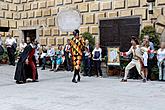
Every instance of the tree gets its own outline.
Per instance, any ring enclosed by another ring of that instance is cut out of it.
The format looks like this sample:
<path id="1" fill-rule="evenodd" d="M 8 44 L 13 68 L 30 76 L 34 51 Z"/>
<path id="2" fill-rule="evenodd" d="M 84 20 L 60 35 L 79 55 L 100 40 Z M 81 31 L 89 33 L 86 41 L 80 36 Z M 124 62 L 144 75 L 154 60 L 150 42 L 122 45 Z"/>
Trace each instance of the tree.
<path id="1" fill-rule="evenodd" d="M 140 39 L 142 41 L 145 35 L 149 35 L 150 39 L 150 41 L 154 43 L 155 49 L 158 49 L 159 47 L 160 39 L 160 35 L 156 33 L 156 31 L 154 27 L 152 26 L 146 26 L 141 30 L 141 34 Z"/>

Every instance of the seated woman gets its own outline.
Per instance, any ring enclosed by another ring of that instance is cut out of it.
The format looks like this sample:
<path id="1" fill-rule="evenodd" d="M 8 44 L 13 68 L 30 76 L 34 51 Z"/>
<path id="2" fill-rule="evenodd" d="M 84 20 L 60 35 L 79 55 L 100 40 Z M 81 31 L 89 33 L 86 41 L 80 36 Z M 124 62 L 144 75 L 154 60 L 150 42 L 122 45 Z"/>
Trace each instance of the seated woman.
<path id="1" fill-rule="evenodd" d="M 61 44 L 60 46 L 59 44 L 58 49 L 56 52 L 56 64 L 55 73 L 57 71 L 60 65 L 61 64 L 62 64 L 64 60 L 63 59 L 64 54 Z"/>

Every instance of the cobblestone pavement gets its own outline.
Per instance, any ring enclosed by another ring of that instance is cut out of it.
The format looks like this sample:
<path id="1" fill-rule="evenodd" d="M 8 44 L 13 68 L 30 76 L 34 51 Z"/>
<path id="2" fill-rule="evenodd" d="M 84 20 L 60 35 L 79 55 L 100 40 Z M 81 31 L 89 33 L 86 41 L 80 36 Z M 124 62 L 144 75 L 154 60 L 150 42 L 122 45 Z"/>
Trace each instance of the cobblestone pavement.
<path id="1" fill-rule="evenodd" d="M 41 72 L 40 68 L 38 69 L 39 73 L 39 82 L 33 83 L 28 83 L 20 85 L 16 85 L 13 79 L 14 72 L 16 67 L 5 65 L 0 65 L 0 78 L 1 76 L 0 85 L 0 110 L 165 110 L 165 82 L 152 81 L 146 82 L 148 83 L 143 83 L 139 80 L 130 80 L 126 83 L 121 83 L 119 78 L 115 77 L 103 78 L 87 77 L 83 77 L 80 83 L 75 84 L 71 83 L 72 73 L 64 71 L 65 72 L 51 72 L 50 73 L 48 69 Z"/>

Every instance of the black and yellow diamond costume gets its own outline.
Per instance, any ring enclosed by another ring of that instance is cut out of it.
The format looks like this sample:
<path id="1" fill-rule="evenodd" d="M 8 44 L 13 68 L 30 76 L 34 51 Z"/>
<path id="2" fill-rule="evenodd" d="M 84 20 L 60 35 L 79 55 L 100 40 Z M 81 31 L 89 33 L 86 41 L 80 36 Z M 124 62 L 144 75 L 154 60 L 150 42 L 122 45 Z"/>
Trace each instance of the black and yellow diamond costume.
<path id="1" fill-rule="evenodd" d="M 76 29 L 73 33 L 75 37 L 70 40 L 71 47 L 72 61 L 74 68 L 74 74 L 72 82 L 76 82 L 75 79 L 76 75 L 78 75 L 78 81 L 80 81 L 80 74 L 79 76 L 80 67 L 82 59 L 83 51 L 82 51 L 85 44 L 84 39 L 82 37 L 78 37 L 79 33 L 78 29 L 77 31 Z"/>

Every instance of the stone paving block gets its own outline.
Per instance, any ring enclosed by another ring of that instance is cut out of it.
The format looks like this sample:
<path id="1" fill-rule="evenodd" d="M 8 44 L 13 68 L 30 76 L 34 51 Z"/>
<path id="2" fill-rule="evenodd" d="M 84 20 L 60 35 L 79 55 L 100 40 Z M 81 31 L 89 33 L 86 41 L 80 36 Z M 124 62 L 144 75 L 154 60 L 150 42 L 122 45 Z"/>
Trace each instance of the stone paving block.
<path id="1" fill-rule="evenodd" d="M 43 15 L 46 16 L 50 16 L 51 14 L 51 10 L 50 9 L 46 9 L 43 11 Z"/>
<path id="2" fill-rule="evenodd" d="M 150 22 L 152 21 L 143 21 L 142 24 L 142 29 L 146 26 L 152 26 L 154 25 Z"/>
<path id="3" fill-rule="evenodd" d="M 47 21 L 46 18 L 42 18 L 40 19 L 39 20 L 39 25 L 41 26 L 42 25 L 46 26 L 47 25 Z"/>
<path id="4" fill-rule="evenodd" d="M 161 15 L 157 18 L 156 22 L 160 24 L 165 26 L 165 16 Z"/>
<path id="5" fill-rule="evenodd" d="M 63 0 L 55 0 L 57 6 L 62 5 L 63 5 Z"/>
<path id="6" fill-rule="evenodd" d="M 132 10 L 130 9 L 128 10 L 121 10 L 119 15 L 122 16 L 131 16 L 131 14 Z"/>
<path id="7" fill-rule="evenodd" d="M 43 29 L 39 29 L 38 32 L 39 32 L 39 36 L 43 36 Z"/>
<path id="8" fill-rule="evenodd" d="M 15 4 L 10 4 L 9 6 L 9 10 L 12 11 L 17 11 L 17 8 Z"/>
<path id="9" fill-rule="evenodd" d="M 36 10 L 35 13 L 35 17 L 41 17 L 42 15 L 42 10 Z"/>
<path id="10" fill-rule="evenodd" d="M 30 10 L 31 10 L 31 4 L 29 3 L 25 4 L 24 7 L 25 11 Z"/>
<path id="11" fill-rule="evenodd" d="M 136 7 L 140 6 L 140 0 L 129 0 L 127 1 L 128 5 L 127 3 L 128 7 Z"/>
<path id="12" fill-rule="evenodd" d="M 0 11 L 0 18 L 4 18 L 5 14 L 4 16 L 4 11 Z"/>
<path id="13" fill-rule="evenodd" d="M 17 20 L 21 18 L 21 14 L 19 13 L 13 13 L 13 17 L 16 21 Z"/>
<path id="14" fill-rule="evenodd" d="M 50 26 L 55 26 L 55 18 L 54 17 L 50 17 L 48 18 L 47 19 L 47 25 Z"/>
<path id="15" fill-rule="evenodd" d="M 114 8 L 117 9 L 125 8 L 125 0 L 115 0 L 114 3 Z"/>
<path id="16" fill-rule="evenodd" d="M 91 14 L 85 13 L 87 14 L 83 14 L 83 20 L 85 24 L 93 24 L 94 22 L 94 14 L 93 13 Z"/>
<path id="17" fill-rule="evenodd" d="M 21 0 L 22 3 L 26 3 L 28 1 L 26 0 Z"/>
<path id="18" fill-rule="evenodd" d="M 30 20 L 24 20 L 24 26 L 26 27 L 31 26 L 31 24 Z"/>
<path id="19" fill-rule="evenodd" d="M 104 13 L 106 12 L 98 12 L 100 13 L 96 13 L 95 16 L 95 23 L 98 23 L 100 19 L 104 19 L 106 14 Z"/>
<path id="20" fill-rule="evenodd" d="M 89 9 L 88 5 L 89 7 L 88 3 L 80 3 L 79 5 L 78 3 L 78 8 L 80 11 L 81 12 L 88 12 L 89 10 Z"/>
<path id="21" fill-rule="evenodd" d="M 9 24 L 8 20 L 2 19 L 1 20 L 1 24 L 0 25 L 3 27 L 8 27 L 9 25 Z"/>
<path id="22" fill-rule="evenodd" d="M 48 40 L 47 44 L 48 43 L 47 45 L 55 45 L 55 39 L 54 41 L 55 38 L 51 36 L 46 40 Z"/>
<path id="23" fill-rule="evenodd" d="M 142 16 L 142 19 L 145 20 L 147 19 L 147 9 L 145 8 L 136 8 L 138 9 L 134 9 L 134 14 L 132 15 L 138 15 Z"/>
<path id="24" fill-rule="evenodd" d="M 16 29 L 14 29 L 13 32 L 13 36 L 17 36 L 18 38 L 19 34 L 19 31 Z"/>
<path id="25" fill-rule="evenodd" d="M 89 27 L 87 26 L 80 26 L 80 34 L 83 34 L 85 32 L 89 32 Z"/>
<path id="26" fill-rule="evenodd" d="M 43 1 L 39 3 L 39 8 L 41 9 L 42 8 L 46 8 L 46 1 Z"/>
<path id="27" fill-rule="evenodd" d="M 100 2 L 90 2 L 89 5 L 89 9 L 91 12 L 94 11 L 99 11 L 100 7 Z"/>
<path id="28" fill-rule="evenodd" d="M 41 38 L 39 40 L 41 45 L 47 45 L 47 38 L 43 37 L 39 37 Z"/>
<path id="29" fill-rule="evenodd" d="M 23 19 L 27 19 L 28 16 L 26 12 L 22 12 L 21 15 L 22 20 Z"/>
<path id="30" fill-rule="evenodd" d="M 37 26 L 38 24 L 38 19 L 32 19 L 31 23 L 32 21 L 32 26 Z"/>
<path id="31" fill-rule="evenodd" d="M 51 31 L 50 28 L 45 28 L 44 31 L 44 36 L 50 36 L 51 35 Z"/>
<path id="32" fill-rule="evenodd" d="M 1 5 L 3 10 L 8 10 L 9 9 L 9 5 L 4 3 Z"/>
<path id="33" fill-rule="evenodd" d="M 32 8 L 33 9 L 37 9 L 38 7 L 38 3 L 36 2 L 34 2 L 31 4 Z"/>
<path id="34" fill-rule="evenodd" d="M 28 0 L 28 2 L 34 2 L 34 0 Z"/>
<path id="35" fill-rule="evenodd" d="M 73 0 L 74 3 L 79 3 L 83 2 L 83 0 Z"/>
<path id="36" fill-rule="evenodd" d="M 64 0 L 64 4 L 72 4 L 72 0 Z"/>
<path id="37" fill-rule="evenodd" d="M 62 36 L 58 37 L 56 37 L 56 45 L 63 45 L 64 44 L 64 40 Z"/>
<path id="38" fill-rule="evenodd" d="M 113 11 L 111 12 L 107 12 L 106 15 L 108 18 L 116 18 L 118 16 L 118 12 L 117 11 Z"/>
<path id="39" fill-rule="evenodd" d="M 17 26 L 16 25 L 16 21 L 14 20 L 9 20 L 9 27 L 16 28 Z"/>
<path id="40" fill-rule="evenodd" d="M 51 14 L 53 15 L 57 15 L 59 9 L 56 7 L 55 8 L 51 8 Z"/>
<path id="41" fill-rule="evenodd" d="M 157 0 L 158 5 L 165 5 L 165 0 Z"/>
<path id="42" fill-rule="evenodd" d="M 23 26 L 23 20 L 19 20 L 18 22 L 17 20 L 17 26 L 18 28 Z"/>
<path id="43" fill-rule="evenodd" d="M 147 6 L 147 0 L 140 0 L 140 6 Z"/>
<path id="44" fill-rule="evenodd" d="M 20 0 L 13 0 L 13 3 L 18 4 L 20 4 Z"/>
<path id="45" fill-rule="evenodd" d="M 12 3 L 12 0 L 6 0 L 6 2 Z"/>
<path id="46" fill-rule="evenodd" d="M 24 5 L 20 4 L 18 5 L 17 6 L 17 10 L 19 11 L 23 11 L 24 9 Z"/>
<path id="47" fill-rule="evenodd" d="M 53 28 L 51 29 L 52 33 L 53 36 L 58 36 L 59 35 L 59 31 L 58 28 Z"/>
<path id="48" fill-rule="evenodd" d="M 98 34 L 99 30 L 99 27 L 97 26 L 90 26 L 89 31 L 90 33 L 94 34 Z"/>
<path id="49" fill-rule="evenodd" d="M 155 27 L 157 33 L 163 34 L 161 33 L 163 32 L 165 28 L 161 26 L 157 25 Z"/>
<path id="50" fill-rule="evenodd" d="M 5 13 L 5 17 L 8 19 L 12 19 L 13 17 L 13 13 L 9 11 L 6 11 Z"/>
<path id="51" fill-rule="evenodd" d="M 55 1 L 54 0 L 51 0 L 47 1 L 47 6 L 50 7 L 54 7 L 55 5 Z"/>
<path id="52" fill-rule="evenodd" d="M 29 11 L 28 14 L 29 19 L 30 18 L 34 18 L 34 11 Z"/>
<path id="53" fill-rule="evenodd" d="M 104 1 L 106 2 L 101 2 L 101 10 L 111 10 L 112 8 L 112 2 L 108 1 Z"/>

